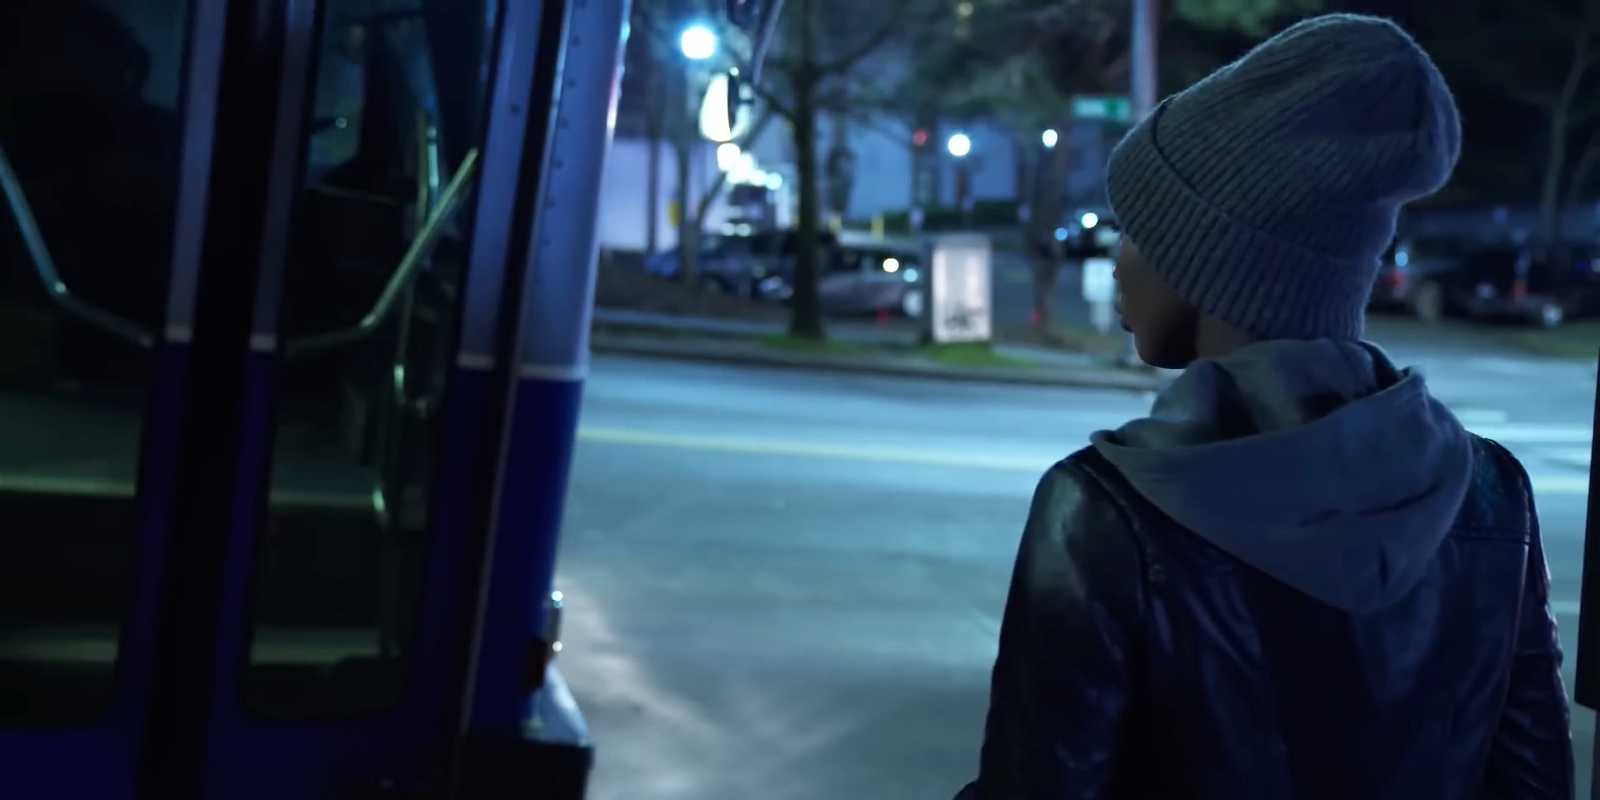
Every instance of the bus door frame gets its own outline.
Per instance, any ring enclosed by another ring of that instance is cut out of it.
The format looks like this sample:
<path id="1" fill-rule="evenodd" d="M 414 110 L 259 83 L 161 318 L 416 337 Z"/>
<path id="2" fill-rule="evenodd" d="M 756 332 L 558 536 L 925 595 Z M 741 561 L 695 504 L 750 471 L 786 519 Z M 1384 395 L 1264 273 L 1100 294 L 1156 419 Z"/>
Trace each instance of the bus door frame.
<path id="1" fill-rule="evenodd" d="M 1591 432 L 1591 451 L 1587 508 L 1584 538 L 1583 564 L 1574 684 L 1574 697 L 1577 703 L 1591 710 L 1600 710 L 1600 358 L 1597 358 L 1594 416 Z M 1600 779 L 1592 777 L 1589 796 L 1594 800 L 1600 800 Z M 1600 764 L 1600 735 L 1596 735 L 1591 764 Z"/>
<path id="2" fill-rule="evenodd" d="M 581 798 L 593 754 L 586 727 L 555 666 L 527 654 L 543 646 L 583 386 L 589 368 L 589 335 L 597 274 L 598 220 L 605 161 L 612 142 L 628 36 L 631 1 L 550 0 L 545 18 L 568 33 L 563 39 L 549 97 L 553 112 L 543 133 L 533 228 L 522 250 L 520 303 L 509 361 L 515 365 L 514 379 L 506 388 L 507 421 L 494 488 L 494 513 L 474 648 L 475 658 L 464 725 L 463 798 L 526 785 L 540 796 Z"/>

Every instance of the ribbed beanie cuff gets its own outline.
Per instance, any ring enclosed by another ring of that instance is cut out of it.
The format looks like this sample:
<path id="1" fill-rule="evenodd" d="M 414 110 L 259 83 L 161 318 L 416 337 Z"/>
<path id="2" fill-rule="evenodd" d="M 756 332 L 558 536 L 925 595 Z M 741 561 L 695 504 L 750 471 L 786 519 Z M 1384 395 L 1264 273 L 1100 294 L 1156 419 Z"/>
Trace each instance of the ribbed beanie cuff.
<path id="1" fill-rule="evenodd" d="M 1113 151 L 1106 173 L 1108 202 L 1124 235 L 1136 244 L 1144 258 L 1166 284 L 1197 309 L 1260 339 L 1361 339 L 1364 328 L 1365 306 L 1376 269 L 1375 259 L 1345 260 L 1307 250 L 1236 221 L 1198 195 L 1172 167 L 1158 145 L 1158 130 L 1165 103 L 1130 132 Z M 1228 178 L 1230 192 L 1253 193 L 1267 183 L 1295 179 L 1241 165 Z"/>

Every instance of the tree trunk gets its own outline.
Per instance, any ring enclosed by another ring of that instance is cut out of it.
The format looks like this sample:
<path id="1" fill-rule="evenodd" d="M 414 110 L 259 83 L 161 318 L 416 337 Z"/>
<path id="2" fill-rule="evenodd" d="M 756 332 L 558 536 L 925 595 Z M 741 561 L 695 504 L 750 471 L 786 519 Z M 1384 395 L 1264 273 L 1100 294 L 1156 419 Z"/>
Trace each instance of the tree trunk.
<path id="1" fill-rule="evenodd" d="M 677 211 L 677 276 L 683 284 L 692 284 L 696 277 L 696 261 L 698 253 L 699 234 L 694 228 L 696 222 L 693 218 L 692 167 L 693 143 L 680 136 L 674 147 L 676 172 L 675 203 Z"/>
<path id="2" fill-rule="evenodd" d="M 822 228 L 816 129 L 816 81 L 809 61 L 810 49 L 802 50 L 802 62 L 794 68 L 791 78 L 794 94 L 794 118 L 790 121 L 794 145 L 798 196 L 796 228 L 796 247 L 789 333 L 794 337 L 822 339 L 826 336 L 819 294 L 820 263 L 823 255 L 818 233 Z M 810 28 L 809 21 L 802 19 L 801 29 Z M 802 0 L 800 5 L 804 12 L 810 4 Z M 802 34 L 802 42 L 809 43 L 810 36 Z"/>
<path id="3" fill-rule="evenodd" d="M 1538 233 L 1541 241 L 1552 242 L 1560 238 L 1562 221 L 1561 192 L 1565 173 L 1573 107 L 1590 65 L 1591 43 L 1596 30 L 1589 24 L 1593 20 L 1585 22 L 1575 35 L 1574 52 L 1561 88 L 1549 110 L 1548 150 L 1540 194 Z"/>
<path id="4" fill-rule="evenodd" d="M 647 155 L 648 173 L 646 183 L 646 255 L 653 255 L 660 249 L 658 240 L 660 213 L 660 152 L 663 144 L 661 135 L 653 133 L 647 136 L 648 157 Z"/>
<path id="5" fill-rule="evenodd" d="M 1549 116 L 1548 149 L 1540 193 L 1538 225 L 1538 237 L 1543 242 L 1554 242 L 1560 238 L 1562 224 L 1561 191 L 1566 164 L 1569 109 L 1565 103 L 1553 109 Z"/>
<path id="6" fill-rule="evenodd" d="M 1600 131 L 1590 135 L 1570 174 L 1562 207 L 1563 214 L 1576 207 L 1583 198 L 1584 192 L 1596 167 L 1600 167 Z"/>
<path id="7" fill-rule="evenodd" d="M 1034 171 L 1036 187 L 1033 193 L 1033 214 L 1027 227 L 1033 296 L 1030 321 L 1043 340 L 1049 341 L 1053 334 L 1055 298 L 1064 256 L 1062 244 L 1055 236 L 1056 229 L 1061 226 L 1065 210 L 1065 176 L 1071 161 L 1069 128 L 1057 127 L 1062 132 L 1055 147 L 1047 151 L 1038 160 L 1039 168 Z"/>
<path id="8" fill-rule="evenodd" d="M 795 10 L 798 24 L 797 61 L 789 75 L 794 102 L 791 130 L 794 145 L 798 200 L 795 243 L 796 247 L 791 304 L 790 336 L 823 340 L 826 335 L 819 293 L 820 266 L 823 254 L 819 239 L 821 212 L 817 142 L 817 95 L 820 79 L 817 73 L 816 9 L 813 0 L 797 0 Z"/>
<path id="9" fill-rule="evenodd" d="M 833 113 L 831 117 L 830 139 L 826 163 L 827 209 L 829 213 L 837 215 L 841 220 L 847 218 L 850 197 L 852 193 L 855 168 L 855 156 L 848 139 L 849 132 L 845 117 L 842 113 Z"/>
<path id="10" fill-rule="evenodd" d="M 1054 300 L 1060 272 L 1060 260 L 1053 258 L 1047 259 L 1040 254 L 1035 254 L 1031 260 L 1032 290 L 1032 308 L 1030 320 L 1042 341 L 1048 342 L 1054 336 Z"/>
<path id="11" fill-rule="evenodd" d="M 1020 215 L 1025 207 L 1028 211 L 1027 218 L 1017 220 L 1025 230 L 1032 223 L 1032 212 L 1037 202 L 1038 177 L 1037 173 L 1042 161 L 1035 150 L 1041 145 L 1035 140 L 1029 140 L 1025 130 L 1016 133 L 1013 138 L 1013 153 L 1014 189 Z"/>
<path id="12" fill-rule="evenodd" d="M 667 120 L 667 104 L 671 99 L 660 74 L 664 60 L 657 57 L 649 67 L 647 84 L 648 104 L 646 111 L 647 169 L 646 184 L 646 255 L 653 255 L 659 251 L 660 191 L 661 150 L 666 138 Z"/>

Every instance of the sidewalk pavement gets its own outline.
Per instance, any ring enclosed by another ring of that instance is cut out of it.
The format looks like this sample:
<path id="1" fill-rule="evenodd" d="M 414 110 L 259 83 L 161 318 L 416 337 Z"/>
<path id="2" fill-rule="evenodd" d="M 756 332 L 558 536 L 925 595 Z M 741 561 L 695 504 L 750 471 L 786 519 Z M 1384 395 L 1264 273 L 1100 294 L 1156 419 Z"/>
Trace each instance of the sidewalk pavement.
<path id="1" fill-rule="evenodd" d="M 1076 388 L 1100 388 L 1139 392 L 1159 391 L 1171 379 L 1167 373 L 1127 369 L 1102 358 L 1036 347 L 994 344 L 995 360 L 982 363 L 949 363 L 938 360 L 933 349 L 914 346 L 914 335 L 907 327 L 885 329 L 837 324 L 830 328 L 830 341 L 840 346 L 775 345 L 770 340 L 786 333 L 783 324 L 756 321 L 713 319 L 596 308 L 590 342 L 594 353 L 734 364 L 763 367 L 871 374 L 930 379 Z"/>

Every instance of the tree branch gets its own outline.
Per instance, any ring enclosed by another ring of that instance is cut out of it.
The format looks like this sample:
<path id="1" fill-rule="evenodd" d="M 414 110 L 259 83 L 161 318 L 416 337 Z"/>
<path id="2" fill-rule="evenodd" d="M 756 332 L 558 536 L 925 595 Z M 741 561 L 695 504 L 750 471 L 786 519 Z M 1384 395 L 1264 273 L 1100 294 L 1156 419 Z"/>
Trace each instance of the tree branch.
<path id="1" fill-rule="evenodd" d="M 649 3 L 642 2 L 631 5 L 636 24 L 644 33 L 649 42 L 652 54 L 658 57 L 664 52 L 670 52 L 677 47 L 677 43 L 673 41 L 672 32 L 660 16 L 654 12 Z"/>
<path id="2" fill-rule="evenodd" d="M 902 16 L 910 5 L 910 0 L 894 0 L 892 7 L 888 10 L 889 18 L 856 46 L 843 55 L 813 65 L 813 73 L 819 77 L 843 75 L 851 70 L 861 61 L 883 46 L 892 38 L 905 30 L 907 22 Z"/>
<path id="3" fill-rule="evenodd" d="M 1512 102 L 1553 113 L 1559 110 L 1568 111 L 1576 90 L 1595 63 L 1592 46 L 1600 31 L 1600 3 L 1584 0 L 1580 16 L 1558 14 L 1536 3 L 1519 5 L 1516 12 L 1521 26 L 1543 31 L 1546 36 L 1565 39 L 1572 51 L 1560 86 L 1552 88 L 1529 80 L 1510 66 L 1516 60 L 1502 55 L 1485 56 L 1503 36 L 1499 27 L 1484 20 L 1476 4 L 1454 8 L 1455 14 L 1441 19 L 1441 33 L 1453 31 L 1456 44 L 1452 48 L 1461 64 L 1487 82 Z"/>
<path id="4" fill-rule="evenodd" d="M 755 98 L 761 101 L 766 111 L 781 117 L 787 121 L 792 122 L 796 119 L 796 112 L 781 99 L 777 94 L 761 84 L 755 84 L 750 87 Z"/>

